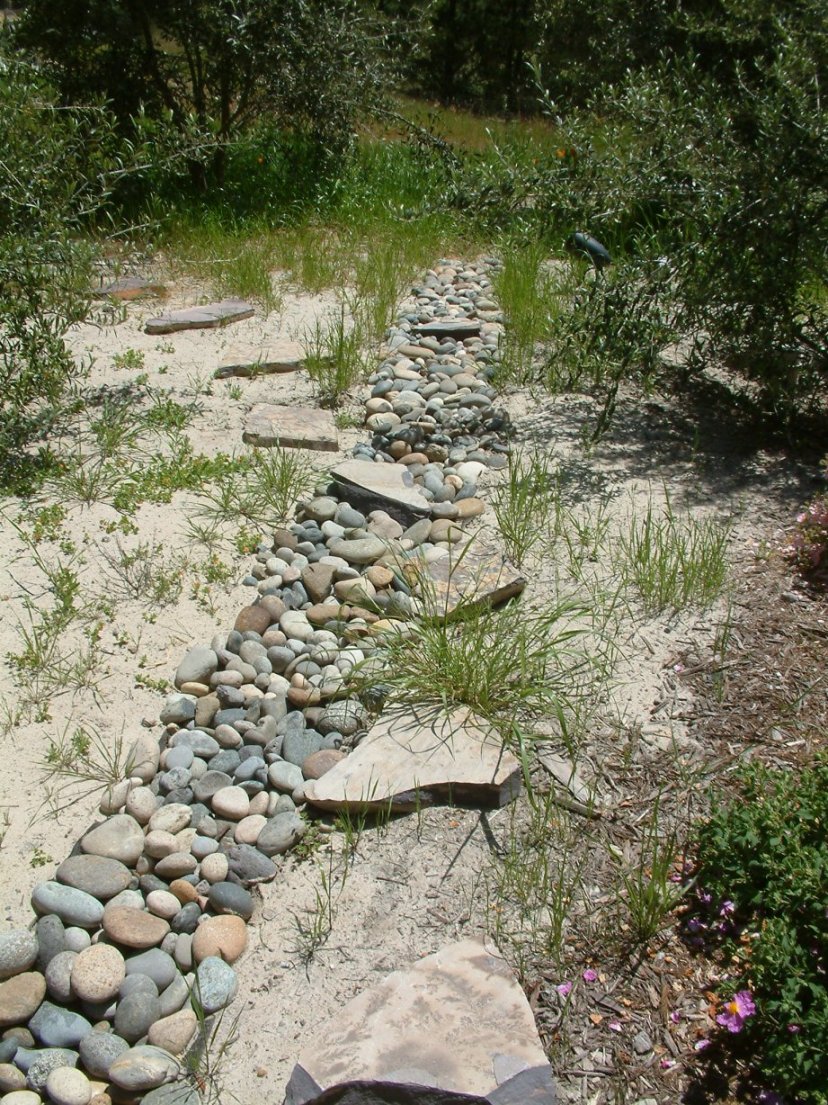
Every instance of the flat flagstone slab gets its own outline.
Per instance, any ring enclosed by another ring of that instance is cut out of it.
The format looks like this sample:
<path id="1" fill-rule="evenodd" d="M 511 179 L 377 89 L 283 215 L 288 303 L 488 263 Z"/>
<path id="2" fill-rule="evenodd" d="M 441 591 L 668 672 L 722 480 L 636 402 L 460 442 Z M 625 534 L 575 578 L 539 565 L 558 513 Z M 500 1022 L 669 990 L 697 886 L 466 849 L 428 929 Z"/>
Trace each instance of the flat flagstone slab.
<path id="1" fill-rule="evenodd" d="M 93 290 L 92 294 L 97 298 L 103 298 L 107 297 L 123 301 L 133 300 L 147 296 L 162 296 L 166 294 L 166 289 L 164 285 L 141 277 L 125 277 L 104 284 Z"/>
<path id="2" fill-rule="evenodd" d="M 434 710 L 397 714 L 390 712 L 379 719 L 351 754 L 320 778 L 305 784 L 304 795 L 312 805 L 325 809 L 381 809 L 393 812 L 409 812 L 421 806 L 445 801 L 494 807 L 502 806 L 517 796 L 521 783 L 521 766 L 492 730 L 466 708 L 458 708 L 448 714 Z"/>
<path id="3" fill-rule="evenodd" d="M 246 419 L 243 432 L 243 440 L 247 443 L 263 447 L 292 447 L 320 451 L 338 451 L 338 436 L 332 413 L 321 409 L 261 403 L 253 406 Z"/>
<path id="4" fill-rule="evenodd" d="M 465 546 L 460 544 L 452 554 L 432 561 L 424 567 L 429 579 L 418 587 L 420 593 L 426 592 L 429 608 L 433 605 L 441 616 L 453 614 L 461 606 L 465 612 L 482 607 L 496 606 L 521 593 L 527 583 L 525 577 L 496 550 L 479 541 L 474 541 Z"/>
<path id="5" fill-rule="evenodd" d="M 431 503 L 424 496 L 411 475 L 403 465 L 356 460 L 349 460 L 332 469 L 331 476 L 342 488 L 349 501 L 358 508 L 383 509 L 403 525 L 409 525 L 421 518 L 431 516 Z"/>
<path id="6" fill-rule="evenodd" d="M 312 1092 L 354 1082 L 369 1083 L 358 1088 L 371 1094 L 371 1083 L 405 1084 L 411 1091 L 384 1092 L 377 1100 L 438 1103 L 455 1099 L 418 1093 L 414 1087 L 435 1087 L 448 1094 L 461 1093 L 502 1105 L 553 1105 L 556 1096 L 554 1084 L 528 1001 L 509 966 L 494 945 L 473 939 L 451 943 L 404 970 L 397 970 L 344 1006 L 331 1021 L 316 1028 L 302 1051 L 287 1088 L 286 1105 L 312 1100 Z M 342 1100 L 374 1102 L 375 1098 L 356 1095 Z"/>
<path id="7" fill-rule="evenodd" d="M 171 311 L 164 315 L 148 320 L 145 326 L 145 332 L 149 334 L 166 334 L 184 330 L 217 328 L 252 317 L 255 312 L 254 307 L 245 301 L 236 299 L 228 299 L 209 304 Z"/>
<path id="8" fill-rule="evenodd" d="M 478 336 L 481 331 L 481 320 L 465 319 L 446 319 L 413 325 L 413 329 L 421 336 L 430 336 L 436 338 L 447 337 L 457 339 L 461 339 Z"/>
<path id="9" fill-rule="evenodd" d="M 221 379 L 234 376 L 247 377 L 263 374 L 271 374 L 292 372 L 304 368 L 304 349 L 300 343 L 287 340 L 283 340 L 268 346 L 241 345 L 232 347 L 225 352 L 219 366 L 215 372 L 215 377 Z"/>

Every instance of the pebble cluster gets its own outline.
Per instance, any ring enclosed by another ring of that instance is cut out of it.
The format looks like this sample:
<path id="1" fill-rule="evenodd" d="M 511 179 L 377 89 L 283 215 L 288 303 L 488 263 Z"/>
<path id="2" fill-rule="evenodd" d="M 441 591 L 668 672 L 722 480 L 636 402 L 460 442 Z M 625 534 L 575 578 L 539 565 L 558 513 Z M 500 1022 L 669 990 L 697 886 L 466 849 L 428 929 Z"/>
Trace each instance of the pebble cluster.
<path id="1" fill-rule="evenodd" d="M 239 986 L 232 965 L 245 950 L 254 903 L 251 887 L 277 875 L 277 860 L 305 835 L 304 784 L 331 769 L 359 742 L 369 718 L 364 703 L 348 689 L 348 674 L 370 655 L 383 628 L 412 612 L 413 597 L 402 565 L 408 557 L 442 558 L 462 535 L 459 525 L 485 509 L 475 491 L 482 471 L 506 464 L 508 419 L 494 408 L 491 378 L 497 361 L 500 326 L 491 294 L 490 267 L 444 264 L 428 274 L 390 331 L 389 354 L 372 378 L 366 412 L 373 443 L 356 446 L 355 457 L 405 465 L 431 506 L 432 515 L 406 526 L 383 510 L 359 511 L 335 482 L 299 508 L 295 522 L 260 545 L 246 584 L 258 591 L 255 601 L 241 610 L 231 631 L 189 650 L 176 669 L 175 687 L 161 709 L 162 738 L 143 733 L 133 748 L 129 778 L 109 788 L 100 807 L 105 819 L 88 831 L 51 879 L 34 887 L 32 905 L 39 918 L 33 928 L 0 931 L 0 1105 L 98 1105 L 141 1100 L 152 1105 L 196 1105 L 198 1094 L 183 1079 L 182 1059 L 199 1028 L 193 1004 L 212 1015 L 233 1000 Z"/>

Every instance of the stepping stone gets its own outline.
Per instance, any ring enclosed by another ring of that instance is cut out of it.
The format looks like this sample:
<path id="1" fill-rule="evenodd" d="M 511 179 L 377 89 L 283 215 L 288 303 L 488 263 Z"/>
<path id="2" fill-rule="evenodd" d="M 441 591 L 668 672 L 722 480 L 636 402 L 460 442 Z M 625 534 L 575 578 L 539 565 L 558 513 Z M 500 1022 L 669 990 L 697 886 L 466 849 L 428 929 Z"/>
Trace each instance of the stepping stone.
<path id="1" fill-rule="evenodd" d="M 232 347 L 226 351 L 221 362 L 214 375 L 219 379 L 233 377 L 249 377 L 264 374 L 286 373 L 298 370 L 304 367 L 304 349 L 300 343 L 287 340 L 282 340 L 269 346 L 259 347 L 253 345 Z"/>
<path id="2" fill-rule="evenodd" d="M 407 527 L 423 517 L 431 517 L 431 504 L 423 495 L 405 466 L 394 464 L 377 464 L 372 461 L 350 460 L 336 466 L 329 475 L 343 488 L 343 495 L 348 501 L 366 514 L 375 509 L 383 509 L 396 520 Z"/>
<path id="3" fill-rule="evenodd" d="M 442 616 L 450 615 L 462 607 L 463 613 L 484 607 L 494 607 L 521 593 L 526 584 L 526 579 L 494 549 L 478 541 L 465 546 L 460 545 L 457 552 L 425 564 L 428 580 L 417 585 L 418 593 L 427 595 L 427 605 L 434 608 Z"/>
<path id="4" fill-rule="evenodd" d="M 445 319 L 419 324 L 414 324 L 413 328 L 421 337 L 430 336 L 438 339 L 446 337 L 458 340 L 478 336 L 481 331 L 481 321 L 469 319 Z"/>
<path id="5" fill-rule="evenodd" d="M 305 782 L 304 796 L 313 805 L 323 809 L 379 809 L 392 812 L 409 812 L 421 806 L 444 802 L 499 807 L 517 797 L 521 783 L 521 766 L 486 723 L 463 707 L 446 714 L 428 710 L 384 715 L 369 731 L 354 751 L 319 779 Z"/>
<path id="6" fill-rule="evenodd" d="M 493 1105 L 554 1105 L 556 1093 L 550 1067 L 539 1038 L 530 1005 L 507 963 L 493 945 L 472 938 L 445 946 L 408 969 L 395 971 L 345 1005 L 330 1022 L 319 1026 L 306 1043 L 286 1089 L 285 1105 L 309 1104 L 326 1091 L 324 1101 L 396 1102 L 459 1105 L 457 1094 L 466 1094 L 466 1102 L 489 1102 Z M 350 1094 L 338 1095 L 332 1088 L 358 1082 Z"/>
<path id="7" fill-rule="evenodd" d="M 166 334 L 185 330 L 217 328 L 252 317 L 255 312 L 253 306 L 243 300 L 229 299 L 218 302 L 172 311 L 164 315 L 148 320 L 144 331 L 148 334 Z"/>
<path id="8" fill-rule="evenodd" d="M 247 443 L 263 447 L 291 447 L 322 451 L 338 451 L 338 438 L 333 413 L 316 408 L 307 408 L 295 406 L 283 406 L 263 403 L 252 406 L 245 422 L 242 439 Z"/>
<path id="9" fill-rule="evenodd" d="M 127 301 L 149 296 L 162 296 L 166 294 L 166 289 L 164 285 L 139 277 L 125 277 L 110 282 L 92 290 L 92 295 L 96 298 L 103 298 L 107 297 L 121 301 Z"/>

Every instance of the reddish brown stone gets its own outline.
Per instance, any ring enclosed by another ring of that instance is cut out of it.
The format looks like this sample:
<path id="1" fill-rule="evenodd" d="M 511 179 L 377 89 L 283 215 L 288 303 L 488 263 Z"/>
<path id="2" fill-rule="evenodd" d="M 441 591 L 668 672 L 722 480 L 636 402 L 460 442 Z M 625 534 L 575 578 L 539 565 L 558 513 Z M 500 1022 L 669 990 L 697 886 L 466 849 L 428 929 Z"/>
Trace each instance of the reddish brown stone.
<path id="1" fill-rule="evenodd" d="M 236 631 L 241 632 L 253 631 L 262 635 L 274 620 L 267 608 L 260 604 L 245 606 L 237 616 L 234 626 Z"/>
<path id="2" fill-rule="evenodd" d="M 346 757 L 346 753 L 336 749 L 321 749 L 309 755 L 303 762 L 301 768 L 305 779 L 319 779 Z"/>

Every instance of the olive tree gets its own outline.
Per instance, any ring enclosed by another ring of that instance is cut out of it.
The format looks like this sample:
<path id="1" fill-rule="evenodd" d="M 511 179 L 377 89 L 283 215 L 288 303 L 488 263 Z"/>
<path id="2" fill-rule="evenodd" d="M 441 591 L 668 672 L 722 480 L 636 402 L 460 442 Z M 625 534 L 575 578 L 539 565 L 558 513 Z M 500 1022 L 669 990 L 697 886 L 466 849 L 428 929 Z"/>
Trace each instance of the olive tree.
<path id="1" fill-rule="evenodd" d="M 382 85 L 382 30 L 371 6 L 362 0 L 30 0 L 15 27 L 16 42 L 36 56 L 67 102 L 78 103 L 90 96 L 105 96 L 124 127 L 141 118 L 145 125 L 170 127 L 191 155 L 190 169 L 194 180 L 203 190 L 223 180 L 228 148 L 261 118 L 307 132 L 328 149 L 341 150 L 350 142 L 355 118 L 377 101 Z"/>

